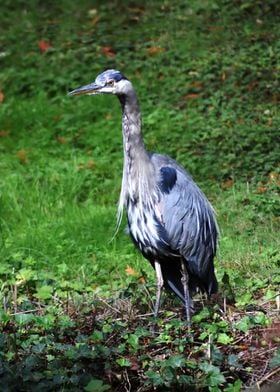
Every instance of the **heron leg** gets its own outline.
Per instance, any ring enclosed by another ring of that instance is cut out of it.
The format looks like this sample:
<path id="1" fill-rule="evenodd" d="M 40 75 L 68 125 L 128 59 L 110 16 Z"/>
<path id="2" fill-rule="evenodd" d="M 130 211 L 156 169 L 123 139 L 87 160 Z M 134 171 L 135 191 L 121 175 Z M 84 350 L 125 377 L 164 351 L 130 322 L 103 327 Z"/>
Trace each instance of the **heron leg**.
<path id="1" fill-rule="evenodd" d="M 155 268 L 157 282 L 156 289 L 156 300 L 154 310 L 154 316 L 157 317 L 159 312 L 160 304 L 161 290 L 163 286 L 164 280 L 163 282 L 163 277 L 160 263 L 157 260 L 154 262 Z"/>
<path id="2" fill-rule="evenodd" d="M 191 323 L 191 300 L 190 296 L 188 283 L 189 279 L 189 275 L 186 266 L 185 261 L 182 257 L 181 259 L 181 270 L 182 276 L 181 280 L 183 285 L 184 295 L 184 301 L 186 316 L 187 321 L 189 329 L 190 329 Z"/>

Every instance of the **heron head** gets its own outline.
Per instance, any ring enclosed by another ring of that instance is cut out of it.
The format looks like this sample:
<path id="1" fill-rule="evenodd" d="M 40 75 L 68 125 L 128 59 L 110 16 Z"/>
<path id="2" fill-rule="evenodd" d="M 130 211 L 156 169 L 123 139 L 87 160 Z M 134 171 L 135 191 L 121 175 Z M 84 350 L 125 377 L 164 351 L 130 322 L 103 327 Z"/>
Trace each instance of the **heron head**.
<path id="1" fill-rule="evenodd" d="M 105 71 L 97 76 L 96 80 L 92 83 L 81 87 L 69 92 L 69 95 L 88 95 L 107 94 L 111 94 L 120 95 L 125 94 L 128 87 L 129 87 L 130 83 L 126 77 L 120 72 L 114 69 L 110 69 Z"/>

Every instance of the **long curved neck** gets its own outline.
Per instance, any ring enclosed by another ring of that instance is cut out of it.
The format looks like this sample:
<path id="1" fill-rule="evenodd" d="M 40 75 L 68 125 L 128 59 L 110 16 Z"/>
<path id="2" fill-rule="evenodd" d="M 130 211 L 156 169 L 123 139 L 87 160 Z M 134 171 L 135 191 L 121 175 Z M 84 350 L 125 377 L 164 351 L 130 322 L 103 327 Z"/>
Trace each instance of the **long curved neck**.
<path id="1" fill-rule="evenodd" d="M 123 211 L 123 207 L 128 205 L 129 201 L 136 204 L 140 202 L 141 204 L 148 194 L 148 189 L 153 187 L 150 182 L 153 177 L 153 166 L 150 160 L 150 158 L 145 148 L 141 131 L 141 115 L 135 91 L 132 88 L 126 95 L 118 96 L 122 107 L 122 127 L 123 137 L 124 159 L 122 183 L 122 187 L 119 201 L 117 227 L 119 226 Z"/>
<path id="2" fill-rule="evenodd" d="M 122 121 L 123 143 L 124 151 L 125 163 L 130 174 L 132 174 L 133 169 L 136 169 L 139 163 L 145 161 L 147 158 L 147 153 L 144 144 L 141 129 L 141 117 L 140 110 L 136 94 L 132 89 L 127 95 L 118 96 L 122 107 Z"/>
<path id="3" fill-rule="evenodd" d="M 128 207 L 129 203 L 141 206 L 150 204 L 150 200 L 153 196 L 156 185 L 156 179 L 155 170 L 149 155 L 145 149 L 141 129 L 141 115 L 137 98 L 134 89 L 131 87 L 130 91 L 126 95 L 118 96 L 122 107 L 122 127 L 123 137 L 124 159 L 122 185 L 118 208 L 117 221 L 117 232 L 120 225 L 123 213 L 124 206 Z"/>

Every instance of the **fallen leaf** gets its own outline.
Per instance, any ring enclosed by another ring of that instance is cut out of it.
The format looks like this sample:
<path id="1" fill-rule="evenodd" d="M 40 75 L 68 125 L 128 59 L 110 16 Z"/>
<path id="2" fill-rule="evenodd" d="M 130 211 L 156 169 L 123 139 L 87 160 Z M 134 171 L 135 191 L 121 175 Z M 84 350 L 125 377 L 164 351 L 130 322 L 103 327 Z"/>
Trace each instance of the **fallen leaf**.
<path id="1" fill-rule="evenodd" d="M 213 26 L 209 26 L 208 29 L 210 32 L 217 32 L 223 29 L 224 28 L 220 25 L 211 25 Z"/>
<path id="2" fill-rule="evenodd" d="M 269 174 L 269 178 L 271 181 L 276 180 L 280 177 L 280 174 L 279 174 L 275 172 L 270 172 Z"/>
<path id="3" fill-rule="evenodd" d="M 57 141 L 62 144 L 66 144 L 67 142 L 65 138 L 63 137 L 57 137 Z"/>
<path id="4" fill-rule="evenodd" d="M 136 7 L 128 7 L 129 14 L 130 20 L 135 21 L 139 21 L 141 17 L 142 17 L 145 12 L 145 8 L 140 6 Z"/>
<path id="5" fill-rule="evenodd" d="M 257 188 L 257 193 L 262 194 L 266 192 L 267 191 L 267 187 L 265 186 L 261 186 Z"/>
<path id="6" fill-rule="evenodd" d="M 244 118 L 240 118 L 240 117 L 236 119 L 237 122 L 241 124 L 244 124 L 245 120 L 244 122 Z"/>
<path id="7" fill-rule="evenodd" d="M 204 88 L 204 84 L 200 81 L 198 80 L 196 80 L 192 82 L 191 85 L 191 86 L 195 88 L 199 88 L 203 89 Z"/>
<path id="8" fill-rule="evenodd" d="M 243 343 L 239 345 L 238 348 L 243 351 L 247 351 L 248 349 L 248 345 L 245 343 Z"/>
<path id="9" fill-rule="evenodd" d="M 115 52 L 113 48 L 108 46 L 104 47 L 102 47 L 102 52 L 105 56 L 109 57 L 113 57 L 115 56 Z"/>
<path id="10" fill-rule="evenodd" d="M 42 53 L 43 53 L 47 52 L 51 47 L 52 49 L 52 46 L 49 41 L 41 40 L 39 41 L 38 42 L 38 46 Z"/>
<path id="11" fill-rule="evenodd" d="M 227 189 L 233 186 L 234 182 L 232 179 L 229 179 L 227 180 L 222 183 L 221 184 L 221 188 L 223 189 Z"/>
<path id="12" fill-rule="evenodd" d="M 224 81 L 225 81 L 226 77 L 227 79 L 227 74 L 224 72 L 221 76 L 221 80 Z"/>
<path id="13" fill-rule="evenodd" d="M 19 150 L 16 154 L 16 156 L 20 161 L 22 164 L 26 164 L 28 162 L 28 158 L 27 155 L 29 152 L 29 151 L 23 148 L 24 149 Z"/>
<path id="14" fill-rule="evenodd" d="M 137 277 L 137 275 L 135 271 L 132 267 L 128 266 L 127 266 L 126 270 L 125 270 L 127 274 L 133 276 L 133 277 Z"/>
<path id="15" fill-rule="evenodd" d="M 255 80 L 257 81 L 253 81 L 247 86 L 247 90 L 250 91 L 254 90 L 259 84 L 259 81 Z"/>
<path id="16" fill-rule="evenodd" d="M 59 20 L 54 18 L 55 19 L 48 19 L 47 21 L 48 25 L 58 25 L 59 24 Z"/>
<path id="17" fill-rule="evenodd" d="M 182 97 L 184 100 L 190 100 L 198 98 L 200 95 L 199 93 L 192 93 L 188 94 Z"/>
<path id="18" fill-rule="evenodd" d="M 140 366 L 138 362 L 136 357 L 131 357 L 129 358 L 131 365 L 130 369 L 136 371 L 138 371 L 140 368 Z"/>
<path id="19" fill-rule="evenodd" d="M 1 90 L 0 93 L 0 103 L 2 103 L 4 101 L 5 97 L 3 92 Z"/>
<path id="20" fill-rule="evenodd" d="M 80 170 L 86 169 L 90 169 L 96 166 L 96 163 L 93 161 L 92 160 L 88 161 L 86 164 L 82 165 L 79 165 L 78 168 Z"/>
<path id="21" fill-rule="evenodd" d="M 90 24 L 93 26 L 95 26 L 98 22 L 100 18 L 98 17 L 100 16 L 97 16 L 91 20 Z"/>
<path id="22" fill-rule="evenodd" d="M 269 175 L 269 179 L 268 184 L 275 183 L 279 186 L 280 186 L 280 174 L 275 172 L 271 172 Z"/>
<path id="23" fill-rule="evenodd" d="M 0 133 L 0 137 L 7 137 L 9 135 L 9 131 L 1 130 Z"/>
<path id="24" fill-rule="evenodd" d="M 136 76 L 139 80 L 142 76 L 142 75 L 140 71 L 138 70 L 136 70 L 135 73 L 135 78 Z"/>
<path id="25" fill-rule="evenodd" d="M 166 50 L 165 48 L 159 47 L 153 47 L 149 48 L 147 52 L 148 54 L 148 55 L 152 56 L 162 52 Z"/>
<path id="26" fill-rule="evenodd" d="M 96 163 L 95 162 L 90 160 L 90 161 L 87 162 L 86 166 L 87 168 L 91 168 L 96 166 Z"/>
<path id="27" fill-rule="evenodd" d="M 150 344 L 150 338 L 144 336 L 143 339 L 143 345 L 147 345 Z"/>

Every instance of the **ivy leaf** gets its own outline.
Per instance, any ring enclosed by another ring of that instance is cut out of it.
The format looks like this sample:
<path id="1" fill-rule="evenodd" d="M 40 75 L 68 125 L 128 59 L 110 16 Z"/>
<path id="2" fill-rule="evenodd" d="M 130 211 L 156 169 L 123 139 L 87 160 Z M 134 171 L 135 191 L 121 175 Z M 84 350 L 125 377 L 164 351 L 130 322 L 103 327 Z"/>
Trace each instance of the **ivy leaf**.
<path id="1" fill-rule="evenodd" d="M 86 392 L 104 392 L 109 390 L 112 388 L 108 385 L 103 383 L 103 381 L 98 379 L 92 379 L 86 386 L 84 389 Z"/>
<path id="2" fill-rule="evenodd" d="M 227 361 L 229 366 L 237 369 L 242 369 L 243 367 L 244 366 L 240 363 L 239 362 L 238 356 L 234 354 L 230 354 L 229 356 L 228 354 Z"/>
<path id="3" fill-rule="evenodd" d="M 226 389 L 223 391 L 228 392 L 240 392 L 241 390 L 242 384 L 241 380 L 237 380 L 233 383 L 235 384 L 228 385 Z"/>
<path id="4" fill-rule="evenodd" d="M 220 333 L 219 335 L 218 333 L 217 342 L 225 345 L 226 345 L 233 341 L 233 338 L 228 335 L 225 333 Z"/>
<path id="5" fill-rule="evenodd" d="M 192 317 L 192 321 L 195 323 L 199 323 L 203 320 L 207 319 L 210 315 L 210 313 L 208 309 L 208 308 L 204 307 L 206 308 L 204 308 L 197 314 L 196 314 Z"/>
<path id="6" fill-rule="evenodd" d="M 137 349 L 139 346 L 139 338 L 136 334 L 132 334 L 127 338 L 127 342 L 133 349 Z"/>
<path id="7" fill-rule="evenodd" d="M 244 316 L 240 321 L 235 324 L 235 328 L 245 333 L 246 332 L 252 327 L 252 324 L 249 317 L 248 316 Z"/>
<path id="8" fill-rule="evenodd" d="M 100 342 L 104 341 L 103 340 L 103 333 L 101 331 L 97 330 L 95 330 L 90 337 L 95 343 Z"/>
<path id="9" fill-rule="evenodd" d="M 184 366 L 185 362 L 185 359 L 183 355 L 173 355 L 175 356 L 171 356 L 168 360 L 168 366 L 169 366 L 173 368 L 178 368 Z"/>
<path id="10" fill-rule="evenodd" d="M 121 359 L 117 359 L 116 362 L 119 366 L 124 367 L 130 367 L 131 365 L 131 364 L 130 360 L 129 360 L 125 358 L 119 358 Z"/>
<path id="11" fill-rule="evenodd" d="M 26 283 L 27 282 L 31 281 L 36 279 L 36 273 L 32 269 L 26 268 L 21 268 L 16 275 L 16 276 L 17 281 L 16 282 L 17 286 L 19 286 Z"/>
<path id="12" fill-rule="evenodd" d="M 35 319 L 35 316 L 31 313 L 19 313 L 21 314 L 16 314 L 15 317 L 16 322 L 21 325 L 25 325 L 29 323 Z"/>
<path id="13" fill-rule="evenodd" d="M 217 386 L 225 382 L 226 381 L 224 375 L 221 373 L 219 368 L 211 364 L 204 362 L 199 365 L 199 368 L 205 373 L 206 377 L 207 385 L 213 387 Z"/>
<path id="14" fill-rule="evenodd" d="M 45 285 L 43 286 L 42 286 L 38 289 L 36 294 L 35 295 L 38 299 L 45 300 L 50 299 L 52 297 L 53 287 L 49 285 Z"/>
<path id="15" fill-rule="evenodd" d="M 278 367 L 279 365 L 280 367 L 280 349 L 279 347 L 277 351 L 276 351 L 269 364 L 269 368 L 273 369 Z"/>

